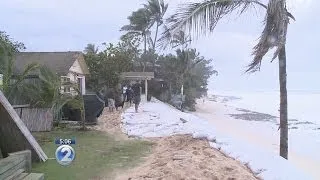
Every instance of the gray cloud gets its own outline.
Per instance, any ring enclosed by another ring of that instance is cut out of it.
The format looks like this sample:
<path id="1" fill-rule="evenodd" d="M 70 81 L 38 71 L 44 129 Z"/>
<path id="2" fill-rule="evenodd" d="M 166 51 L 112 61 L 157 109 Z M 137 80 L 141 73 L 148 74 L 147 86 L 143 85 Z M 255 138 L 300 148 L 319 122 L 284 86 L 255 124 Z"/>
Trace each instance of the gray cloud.
<path id="1" fill-rule="evenodd" d="M 116 42 L 122 33 L 119 31 L 120 27 L 128 22 L 126 18 L 132 11 L 137 9 L 145 1 L 141 0 L 125 0 L 119 1 L 93 0 L 89 1 L 85 0 L 57 0 L 53 1 L 35 0 L 2 0 L 0 10 L 0 23 L 1 30 L 5 30 L 15 39 L 24 42 L 30 51 L 51 51 L 82 50 L 87 43 Z M 219 72 L 219 77 L 212 77 L 209 85 L 211 89 L 228 90 L 247 90 L 278 89 L 277 62 L 270 63 L 270 58 L 265 57 L 261 71 L 253 75 L 243 74 L 245 67 L 252 58 L 251 53 L 253 47 L 263 28 L 264 9 L 259 9 L 255 12 L 252 8 L 252 11 L 245 14 L 240 17 L 233 15 L 220 22 L 213 34 L 207 37 L 201 38 L 194 42 L 193 46 L 197 48 L 205 57 L 213 59 L 213 64 Z M 317 83 L 319 75 L 318 47 L 317 42 L 320 30 L 319 13 L 316 8 L 320 5 L 319 1 L 305 0 L 289 0 L 288 8 L 295 16 L 297 21 L 291 23 L 289 27 L 287 47 L 288 69 L 288 83 L 289 89 L 316 89 L 320 90 L 320 84 Z M 168 14 L 174 12 L 177 4 L 186 1 L 182 0 L 169 0 L 170 4 Z"/>

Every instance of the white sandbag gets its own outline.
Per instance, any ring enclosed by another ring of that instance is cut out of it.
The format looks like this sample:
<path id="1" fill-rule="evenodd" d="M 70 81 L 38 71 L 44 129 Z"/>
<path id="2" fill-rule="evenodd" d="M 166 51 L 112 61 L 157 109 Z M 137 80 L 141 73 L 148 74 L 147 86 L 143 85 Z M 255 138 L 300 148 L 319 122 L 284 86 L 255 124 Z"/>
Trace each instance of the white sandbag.
<path id="1" fill-rule="evenodd" d="M 207 134 L 205 133 L 204 133 L 197 132 L 193 133 L 193 138 L 200 139 L 206 139 L 207 138 Z"/>
<path id="2" fill-rule="evenodd" d="M 215 142 L 216 141 L 216 137 L 212 135 L 208 135 L 207 138 L 208 141 L 211 142 Z"/>

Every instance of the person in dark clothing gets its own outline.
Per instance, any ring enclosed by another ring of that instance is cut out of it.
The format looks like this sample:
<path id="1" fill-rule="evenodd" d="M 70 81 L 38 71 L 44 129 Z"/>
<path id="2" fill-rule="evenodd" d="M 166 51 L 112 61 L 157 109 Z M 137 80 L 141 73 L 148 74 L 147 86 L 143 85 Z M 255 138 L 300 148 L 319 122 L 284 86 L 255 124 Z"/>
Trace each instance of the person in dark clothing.
<path id="1" fill-rule="evenodd" d="M 126 96 L 126 102 L 129 102 L 131 107 L 133 95 L 132 88 L 129 86 L 126 90 L 126 94 L 125 92 Z"/>
<path id="2" fill-rule="evenodd" d="M 140 90 L 141 86 L 139 82 L 140 81 L 136 81 L 136 83 L 132 86 L 133 94 L 133 99 L 135 106 L 135 111 L 138 112 L 138 107 L 141 101 L 141 97 Z"/>

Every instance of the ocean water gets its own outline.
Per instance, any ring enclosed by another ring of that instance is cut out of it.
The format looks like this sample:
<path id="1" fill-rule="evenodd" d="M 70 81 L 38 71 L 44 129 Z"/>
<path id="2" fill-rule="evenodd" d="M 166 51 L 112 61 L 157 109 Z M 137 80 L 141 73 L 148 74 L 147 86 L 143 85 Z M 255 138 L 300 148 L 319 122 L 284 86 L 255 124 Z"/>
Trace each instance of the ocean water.
<path id="1" fill-rule="evenodd" d="M 319 114 L 320 108 L 320 92 L 296 91 L 288 91 L 288 105 L 289 127 L 289 160 L 290 158 L 290 153 L 293 153 L 303 160 L 301 163 L 296 157 L 294 162 L 309 172 L 313 174 L 316 179 L 320 179 L 320 174 L 318 171 L 320 168 L 320 122 Z M 279 117 L 279 109 L 280 95 L 278 91 L 243 92 L 237 91 L 217 91 L 213 92 L 208 92 L 209 96 L 212 95 L 225 96 L 229 97 L 231 96 L 236 98 L 221 98 L 224 99 L 229 99 L 225 104 L 232 107 L 246 109 Z M 249 128 L 258 129 L 254 133 L 266 135 L 272 140 L 274 144 L 279 144 L 278 136 L 279 137 L 278 125 L 274 123 L 269 127 L 265 122 L 253 123 L 249 121 L 245 122 L 241 122 L 245 125 L 243 128 Z"/>
<path id="2" fill-rule="evenodd" d="M 316 161 L 320 162 L 320 120 L 319 116 L 320 106 L 320 93 L 315 92 L 297 91 L 288 91 L 288 109 L 289 123 L 297 124 L 292 126 L 298 127 L 295 129 L 289 129 L 289 147 L 294 149 L 298 152 L 316 160 Z M 252 92 L 226 91 L 222 91 L 218 92 L 209 92 L 209 95 L 213 94 L 215 95 L 230 96 L 237 97 L 225 103 L 231 106 L 246 109 L 262 113 L 265 113 L 279 117 L 279 109 L 280 95 L 278 91 Z M 275 130 L 270 129 L 266 128 L 260 130 L 269 133 Z M 296 121 L 290 122 L 290 119 L 295 119 Z"/>
<path id="3" fill-rule="evenodd" d="M 241 99 L 236 99 L 228 102 L 228 104 L 237 107 L 248 109 L 259 112 L 261 112 L 276 116 L 279 116 L 279 108 L 280 96 L 279 92 L 275 91 L 248 92 L 230 91 L 220 91 L 216 92 L 210 92 L 209 94 L 221 95 L 228 96 L 235 96 Z M 288 115 L 290 119 L 296 119 L 302 122 L 311 122 L 320 125 L 320 119 L 319 115 L 320 107 L 320 92 L 292 91 L 288 91 Z"/>

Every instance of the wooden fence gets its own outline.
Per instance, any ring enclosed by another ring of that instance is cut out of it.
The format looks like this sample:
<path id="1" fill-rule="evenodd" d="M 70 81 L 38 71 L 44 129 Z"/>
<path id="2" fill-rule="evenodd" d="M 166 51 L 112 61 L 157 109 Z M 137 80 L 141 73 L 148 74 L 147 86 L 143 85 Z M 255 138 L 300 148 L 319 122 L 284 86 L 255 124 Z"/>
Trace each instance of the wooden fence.
<path id="1" fill-rule="evenodd" d="M 53 124 L 53 117 L 52 113 L 49 108 L 30 108 L 29 105 L 14 105 L 13 107 L 17 113 L 20 117 L 20 118 L 24 123 L 29 130 L 29 131 L 33 132 L 50 131 L 51 131 Z"/>
<path id="2" fill-rule="evenodd" d="M 0 146 L 2 153 L 3 157 L 7 157 L 10 153 L 24 150 L 28 149 L 32 151 L 32 161 L 35 162 L 40 160 L 45 162 L 48 158 L 38 143 L 32 135 L 26 126 L 22 121 L 19 116 L 4 95 L 0 89 Z"/>

